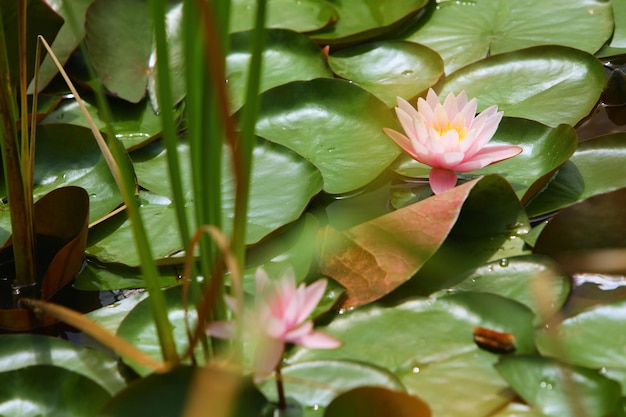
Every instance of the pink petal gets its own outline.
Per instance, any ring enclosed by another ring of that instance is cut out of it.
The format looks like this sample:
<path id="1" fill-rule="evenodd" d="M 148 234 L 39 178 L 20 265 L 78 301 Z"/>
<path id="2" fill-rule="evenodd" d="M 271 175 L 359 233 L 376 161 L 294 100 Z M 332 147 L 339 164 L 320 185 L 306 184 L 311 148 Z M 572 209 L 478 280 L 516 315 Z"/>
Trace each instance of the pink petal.
<path id="1" fill-rule="evenodd" d="M 413 158 L 418 159 L 417 154 L 413 150 L 410 139 L 398 132 L 392 129 L 387 128 L 383 128 L 384 133 L 388 135 L 396 144 Z"/>
<path id="2" fill-rule="evenodd" d="M 400 97 L 397 97 L 397 100 L 398 108 L 404 111 L 408 116 L 412 117 L 416 117 L 417 115 L 417 111 L 409 102 L 404 99 Z"/>
<path id="3" fill-rule="evenodd" d="M 459 132 L 455 129 L 451 129 L 446 132 L 440 137 L 440 141 L 445 151 L 445 152 L 449 152 L 459 150 Z"/>
<path id="4" fill-rule="evenodd" d="M 429 175 L 429 180 L 431 188 L 435 194 L 439 194 L 448 190 L 452 188 L 456 185 L 457 179 L 456 174 L 452 171 L 448 169 L 436 168 L 432 168 Z"/>
<path id="5" fill-rule="evenodd" d="M 436 105 L 440 104 L 440 100 L 438 96 L 432 88 L 429 88 L 428 92 L 427 93 L 426 102 L 433 110 L 436 106 Z"/>
<path id="6" fill-rule="evenodd" d="M 319 279 L 307 287 L 305 291 L 304 303 L 299 306 L 298 323 L 305 320 L 313 311 L 319 302 L 322 298 L 326 289 L 327 283 L 327 279 Z"/>
<path id="7" fill-rule="evenodd" d="M 340 347 L 342 344 L 342 342 L 334 337 L 322 332 L 312 331 L 314 332 L 310 332 L 295 342 L 300 345 L 310 348 L 325 349 L 332 349 Z"/>
<path id="8" fill-rule="evenodd" d="M 414 122 L 417 120 L 417 116 L 412 116 L 400 108 L 396 108 L 396 114 L 399 121 L 405 133 L 410 137 L 414 136 L 416 135 Z"/>
<path id="9" fill-rule="evenodd" d="M 472 157 L 473 158 L 455 167 L 456 172 L 467 172 L 479 169 L 496 162 L 513 157 L 522 152 L 523 148 L 512 145 L 504 145 L 500 146 L 492 146 L 484 148 Z"/>
<path id="10" fill-rule="evenodd" d="M 461 152 L 446 152 L 440 156 L 440 168 L 443 168 L 451 170 L 456 171 L 456 166 L 462 162 L 465 155 Z"/>
<path id="11" fill-rule="evenodd" d="M 254 365 L 254 382 L 256 383 L 260 382 L 270 376 L 282 358 L 282 355 L 284 351 L 284 343 L 280 340 L 269 338 L 260 339 L 255 352 Z"/>
<path id="12" fill-rule="evenodd" d="M 236 323 L 233 321 L 217 321 L 209 323 L 206 329 L 206 333 L 214 337 L 222 339 L 234 339 L 236 332 Z"/>

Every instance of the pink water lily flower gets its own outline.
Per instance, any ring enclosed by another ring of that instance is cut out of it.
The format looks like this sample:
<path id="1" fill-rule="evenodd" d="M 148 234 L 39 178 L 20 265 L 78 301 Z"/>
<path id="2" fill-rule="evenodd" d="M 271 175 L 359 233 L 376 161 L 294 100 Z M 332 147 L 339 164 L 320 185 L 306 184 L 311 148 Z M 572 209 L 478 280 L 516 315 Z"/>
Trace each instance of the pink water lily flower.
<path id="1" fill-rule="evenodd" d="M 513 157 L 522 151 L 521 147 L 509 145 L 485 147 L 494 135 L 503 116 L 503 112 L 498 112 L 495 104 L 476 116 L 477 102 L 475 98 L 469 101 L 464 91 L 457 96 L 450 93 L 442 104 L 434 91 L 429 89 L 426 99 L 418 98 L 417 110 L 401 97 L 397 98 L 398 105 L 395 110 L 405 134 L 384 127 L 384 132 L 415 160 L 431 167 L 429 179 L 433 193 L 438 194 L 454 187 L 457 181 L 456 172 L 467 172 L 476 170 L 496 162 Z"/>
<path id="2" fill-rule="evenodd" d="M 308 318 L 322 298 L 327 285 L 327 279 L 320 279 L 308 286 L 303 283 L 296 287 L 293 271 L 288 269 L 279 280 L 271 280 L 262 268 L 256 270 L 256 291 L 254 307 L 245 309 L 238 319 L 243 321 L 243 336 L 256 343 L 254 362 L 254 381 L 258 382 L 268 377 L 275 369 L 281 360 L 286 343 L 298 344 L 306 347 L 328 349 L 340 347 L 341 342 L 333 337 L 313 329 L 313 322 Z M 236 322 L 232 321 L 212 322 L 206 331 L 211 335 L 220 338 L 235 338 Z M 240 310 L 233 298 L 227 296 L 226 301 L 230 308 L 236 313 Z"/>

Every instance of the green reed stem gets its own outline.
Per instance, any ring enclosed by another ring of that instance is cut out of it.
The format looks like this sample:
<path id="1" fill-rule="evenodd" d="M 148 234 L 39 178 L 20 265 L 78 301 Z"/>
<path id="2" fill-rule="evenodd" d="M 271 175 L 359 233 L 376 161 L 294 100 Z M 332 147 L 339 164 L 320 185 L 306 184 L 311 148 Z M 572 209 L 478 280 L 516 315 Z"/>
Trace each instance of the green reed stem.
<path id="1" fill-rule="evenodd" d="M 0 147 L 2 151 L 3 166 L 11 216 L 12 234 L 16 274 L 13 286 L 19 292 L 21 288 L 31 287 L 36 281 L 35 243 L 32 196 L 32 184 L 29 180 L 30 165 L 23 166 L 29 163 L 30 150 L 27 146 L 26 157 L 20 147 L 17 130 L 17 110 L 12 81 L 10 73 L 6 43 L 6 34 L 0 17 L 0 88 Z M 18 7 L 20 74 L 20 94 L 22 98 L 22 114 L 21 121 L 22 131 L 23 145 L 28 146 L 28 105 L 24 103 L 26 87 L 26 77 L 25 72 L 27 67 L 25 39 L 26 35 L 26 2 L 22 0 Z M 19 294 L 15 301 L 19 300 Z"/>
<path id="2" fill-rule="evenodd" d="M 107 145 L 116 162 L 116 167 L 112 168 L 113 176 L 118 178 L 117 184 L 126 205 L 126 210 L 133 232 L 136 247 L 140 260 L 140 266 L 144 281 L 149 294 L 148 300 L 158 335 L 163 357 L 167 362 L 174 363 L 179 360 L 173 335 L 173 329 L 168 317 L 168 308 L 159 283 L 157 267 L 153 257 L 151 248 L 139 209 L 139 202 L 137 198 L 137 185 L 132 164 L 124 146 L 115 136 L 111 123 L 110 110 L 101 85 L 96 77 L 94 68 L 88 59 L 89 55 L 83 42 L 81 49 L 91 79 L 95 80 L 93 87 L 102 119 L 106 123 Z M 76 29 L 77 24 L 73 14 L 69 11 L 69 23 Z"/>
<path id="3" fill-rule="evenodd" d="M 259 96 L 262 67 L 262 57 L 265 44 L 265 32 L 266 0 L 258 0 L 252 42 L 250 46 L 251 58 L 246 88 L 246 103 L 242 111 L 239 140 L 235 151 L 241 161 L 241 170 L 237 179 L 232 242 L 233 250 L 242 270 L 245 262 L 245 240 L 250 184 L 250 176 L 252 161 L 252 155 L 255 142 L 255 126 L 260 104 Z"/>

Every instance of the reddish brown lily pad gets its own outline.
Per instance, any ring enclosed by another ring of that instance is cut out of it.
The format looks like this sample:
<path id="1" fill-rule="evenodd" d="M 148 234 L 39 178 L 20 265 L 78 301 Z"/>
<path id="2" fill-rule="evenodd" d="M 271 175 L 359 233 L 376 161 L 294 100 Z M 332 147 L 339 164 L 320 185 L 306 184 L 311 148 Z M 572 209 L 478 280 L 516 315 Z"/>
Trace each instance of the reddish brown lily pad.
<path id="1" fill-rule="evenodd" d="M 473 222 L 472 230 L 478 230 L 471 236 L 465 236 L 468 232 L 464 229 L 456 235 L 463 234 L 464 245 L 476 246 L 477 242 L 489 241 L 491 252 L 497 251 L 499 245 L 511 235 L 517 233 L 517 228 L 526 224 L 519 201 L 511 188 L 501 176 L 490 175 L 467 182 L 452 189 L 346 230 L 341 231 L 328 227 L 320 235 L 320 268 L 322 273 L 333 278 L 346 288 L 348 297 L 343 306 L 347 308 L 363 305 L 381 298 L 409 280 L 439 251 L 455 226 L 468 199 L 472 196 L 472 201 L 480 200 L 481 204 L 472 204 L 466 209 L 471 212 L 463 222 Z M 444 257 L 437 262 L 456 262 L 466 268 L 472 268 L 476 262 L 484 262 L 492 253 L 478 253 L 466 248 L 463 252 L 458 242 L 447 249 Z M 447 270 L 446 276 L 455 272 Z M 453 254 L 455 259 L 448 259 Z M 427 283 L 432 286 L 437 283 Z"/>
<path id="2" fill-rule="evenodd" d="M 83 262 L 88 230 L 89 200 L 87 192 L 79 187 L 70 186 L 53 190 L 34 203 L 34 217 L 39 270 L 37 284 L 40 289 L 41 299 L 48 300 L 60 289 L 69 283 L 80 270 Z M 13 331 L 21 331 L 51 324 L 52 320 L 48 318 L 41 320 L 29 310 L 18 308 L 1 308 L 0 313 L 0 328 Z M 8 260 L 5 265 L 6 270 L 11 271 L 12 240 L 10 236 L 0 251 L 0 257 Z"/>

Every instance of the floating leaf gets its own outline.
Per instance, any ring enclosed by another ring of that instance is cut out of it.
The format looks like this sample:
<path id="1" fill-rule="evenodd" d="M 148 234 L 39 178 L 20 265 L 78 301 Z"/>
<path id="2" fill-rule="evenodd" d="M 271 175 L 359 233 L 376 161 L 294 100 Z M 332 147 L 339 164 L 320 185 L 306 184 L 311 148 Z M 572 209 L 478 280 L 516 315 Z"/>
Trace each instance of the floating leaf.
<path id="1" fill-rule="evenodd" d="M 494 210 L 488 215 L 486 211 L 481 211 L 482 223 L 488 218 L 490 225 L 474 237 L 479 239 L 487 237 L 494 243 L 496 234 L 502 242 L 510 232 L 510 225 L 516 223 L 519 218 L 521 207 L 509 188 L 507 197 L 507 184 L 501 177 L 490 176 L 465 183 L 449 191 L 343 231 L 327 228 L 320 240 L 320 268 L 323 273 L 332 277 L 348 289 L 348 298 L 345 307 L 362 305 L 382 297 L 410 279 L 437 251 L 449 235 L 463 210 L 467 210 L 469 216 L 480 210 L 473 204 L 479 204 L 483 210 Z M 478 217 L 472 217 L 472 228 L 465 228 L 461 234 L 465 236 L 476 234 Z M 430 276 L 431 285 L 446 285 L 441 272 Z M 462 248 L 449 248 L 440 257 L 459 252 Z M 456 253 L 456 262 L 468 260 Z M 488 208 L 478 201 L 488 201 Z M 466 239 L 461 245 L 469 246 Z M 505 198 L 511 203 L 504 203 Z M 463 206 L 470 199 L 470 204 Z"/>
<path id="2" fill-rule="evenodd" d="M 569 367 L 551 359 L 537 356 L 514 356 L 505 358 L 497 365 L 497 369 L 521 398 L 530 404 L 544 416 L 562 417 L 572 415 L 583 415 L 591 417 L 600 417 L 611 415 L 621 407 L 621 390 L 618 383 L 607 378 L 592 370 L 578 367 Z"/>
<path id="3" fill-rule="evenodd" d="M 535 255 L 530 255 L 508 259 L 504 259 L 481 266 L 469 274 L 465 280 L 452 288 L 458 290 L 484 292 L 497 294 L 517 301 L 527 306 L 535 313 L 538 324 L 548 319 L 562 307 L 566 300 L 570 290 L 570 279 L 557 271 L 557 267 L 549 258 Z"/>
<path id="4" fill-rule="evenodd" d="M 38 39 L 38 35 L 43 36 L 48 42 L 52 42 L 63 24 L 63 20 L 44 0 L 25 0 L 27 9 L 26 26 L 26 55 L 25 60 L 28 81 L 34 76 L 35 60 Z M 18 37 L 18 8 L 22 4 L 14 1 L 2 2 L 2 20 L 3 36 L 5 36 L 6 58 L 9 66 L 10 74 L 4 74 L 5 77 L 10 77 L 12 83 L 17 83 L 19 79 L 19 68 L 20 62 L 18 48 L 19 44 Z M 8 82 L 6 78 L 4 82 Z"/>
<path id="5" fill-rule="evenodd" d="M 535 244 L 534 251 L 538 253 L 547 254 L 558 260 L 568 271 L 601 272 L 610 270 L 613 262 L 618 273 L 626 270 L 626 264 L 621 257 L 604 257 L 600 255 L 599 262 L 594 262 L 593 252 L 612 249 L 623 250 L 626 246 L 626 219 L 623 214 L 623 209 L 626 204 L 626 188 L 622 188 L 615 191 L 595 196 L 566 208 L 551 219 L 543 229 Z"/>
<path id="6" fill-rule="evenodd" d="M 590 113 L 599 98 L 605 83 L 604 67 L 593 55 L 571 48 L 560 46 L 539 46 L 493 56 L 467 66 L 455 72 L 443 81 L 438 90 L 440 96 L 465 90 L 469 97 L 478 97 L 479 112 L 494 104 L 508 116 L 532 119 L 553 127 L 562 124 L 574 125 Z"/>
<path id="7" fill-rule="evenodd" d="M 398 0 L 391 2 L 382 2 L 375 0 L 332 0 L 339 13 L 339 19 L 336 24 L 325 30 L 314 33 L 310 36 L 318 43 L 332 45 L 344 45 L 381 36 L 388 33 L 392 33 L 416 16 L 427 4 L 428 0 Z"/>
<path id="8" fill-rule="evenodd" d="M 78 373 L 96 382 L 111 394 L 115 394 L 125 386 L 126 382 L 119 373 L 117 360 L 93 349 L 86 348 L 58 338 L 38 335 L 18 334 L 14 335 L 0 335 L 0 343 L 2 347 L 0 351 L 0 371 L 5 372 L 36 365 L 51 365 Z"/>
<path id="9" fill-rule="evenodd" d="M 451 294 L 441 294 L 425 299 L 413 299 L 397 305 L 386 307 L 373 305 L 345 312 L 320 330 L 331 334 L 344 342 L 341 348 L 330 350 L 309 349 L 297 347 L 286 357 L 289 364 L 312 360 L 350 359 L 386 368 L 400 376 L 409 393 L 417 395 L 429 404 L 436 415 L 467 416 L 467 410 L 484 409 L 491 410 L 511 399 L 501 393 L 507 386 L 493 369 L 493 363 L 497 361 L 498 356 L 480 348 L 473 342 L 472 331 L 475 326 L 515 334 L 517 353 L 532 353 L 534 349 L 532 314 L 525 306 L 493 294 L 460 292 Z M 455 392 L 454 401 L 450 401 L 451 392 Z"/>
<path id="10" fill-rule="evenodd" d="M 140 268 L 129 268 L 116 265 L 99 265 L 91 262 L 87 262 L 83 269 L 78 273 L 73 284 L 73 287 L 80 290 L 93 291 L 107 291 L 132 288 L 143 288 L 145 284 Z M 177 274 L 174 267 L 160 267 L 158 278 L 161 286 L 166 287 L 177 284 Z"/>
<path id="11" fill-rule="evenodd" d="M 0 394 L 0 414 L 6 416 L 34 417 L 45 416 L 55 416 L 82 417 L 95 414 L 98 409 L 110 398 L 109 394 L 95 382 L 82 375 L 60 367 L 45 365 L 35 365 L 16 370 L 0 373 L 0 384 L 3 388 Z M 80 396 L 75 390 L 80 387 Z"/>
<path id="12" fill-rule="evenodd" d="M 122 199 L 109 168 L 90 130 L 79 126 L 55 123 L 42 125 L 37 128 L 37 140 L 34 179 L 34 197 L 39 197 L 55 189 L 65 186 L 77 186 L 86 190 L 88 194 L 90 207 L 89 216 L 90 223 L 102 217 L 123 203 Z"/>
<path id="13" fill-rule="evenodd" d="M 440 54 L 446 62 L 446 72 L 450 73 L 472 62 L 494 55 L 539 45 L 560 45 L 573 47 L 593 53 L 600 49 L 612 34 L 613 18 L 610 3 L 602 0 L 553 0 L 549 4 L 535 1 L 513 2 L 506 0 L 475 0 L 466 2 L 442 1 L 425 24 L 408 37 L 409 40 L 429 46 Z"/>
<path id="14" fill-rule="evenodd" d="M 146 2 L 142 0 L 95 0 L 87 9 L 85 25 L 86 36 L 85 41 L 97 75 L 104 85 L 112 94 L 130 102 L 137 103 L 145 96 L 148 73 L 148 64 L 152 46 L 152 31 L 150 19 L 145 18 L 149 15 L 149 10 Z"/>
<path id="15" fill-rule="evenodd" d="M 396 417 L 429 417 L 432 415 L 430 409 L 427 404 L 415 396 L 411 396 L 401 392 L 392 391 L 387 389 L 374 387 L 361 387 L 349 391 L 340 395 L 330 403 L 324 415 L 326 417 L 341 417 L 352 414 L 362 417 L 372 417 L 384 415 L 392 415 Z"/>
<path id="16" fill-rule="evenodd" d="M 33 215 L 35 239 L 37 254 L 37 274 L 36 281 L 42 300 L 48 300 L 59 290 L 70 282 L 82 267 L 87 238 L 88 226 L 89 200 L 84 189 L 77 187 L 64 187 L 53 190 L 35 202 Z M 0 328 L 16 331 L 21 331 L 51 324 L 55 321 L 49 317 L 43 318 L 38 317 L 30 310 L 19 308 L 5 308 L 5 298 L 11 298 L 10 285 L 15 277 L 15 273 L 12 236 L 2 246 L 0 253 L 2 272 L 2 291 L 3 303 L 0 309 Z"/>
<path id="17" fill-rule="evenodd" d="M 556 357 L 569 363 L 594 369 L 609 368 L 626 369 L 626 336 L 622 330 L 626 315 L 626 300 L 617 301 L 592 307 L 547 328 L 540 329 L 537 334 L 537 347 L 542 354 L 547 356 Z"/>
<path id="18" fill-rule="evenodd" d="M 337 11 L 330 2 L 323 0 L 268 0 L 267 7 L 266 27 L 288 29 L 300 32 L 309 32 L 321 29 L 335 22 L 338 17 Z M 233 32 L 242 31 L 253 29 L 256 10 L 257 2 L 253 0 L 234 0 L 231 7 L 229 31 Z"/>
<path id="19" fill-rule="evenodd" d="M 401 377 L 409 392 L 419 396 L 428 402 L 435 416 L 459 417 L 467 417 L 468 410 L 472 410 L 472 416 L 491 416 L 491 412 L 514 398 L 514 393 L 508 389 L 508 385 L 499 375 L 493 367 L 495 359 L 493 354 L 483 350 L 472 350 L 468 352 L 458 354 L 443 361 L 435 361 L 425 364 L 417 363 L 410 372 L 404 372 Z M 446 331 L 440 328 L 436 331 Z"/>
<path id="20" fill-rule="evenodd" d="M 62 65 L 66 63 L 70 56 L 83 40 L 85 34 L 84 27 L 85 16 L 87 8 L 94 0 L 58 0 L 56 1 L 47 1 L 48 5 L 53 8 L 55 12 L 61 16 L 65 21 L 54 39 L 54 42 L 50 42 L 50 39 L 45 39 L 51 44 L 51 48 Z M 38 81 L 38 91 L 43 90 L 58 72 L 57 68 L 50 57 L 46 56 L 41 64 L 39 68 Z M 33 94 L 34 85 L 32 81 L 28 93 Z M 36 29 L 41 30 L 40 25 Z"/>
<path id="21" fill-rule="evenodd" d="M 302 80 L 308 80 L 321 77 L 332 78 L 332 73 L 329 69 L 323 56 L 321 49 L 306 37 L 295 32 L 280 29 L 266 30 L 266 44 L 264 48 L 260 92 L 265 91 L 273 87 L 293 81 Z M 249 45 L 254 35 L 253 31 L 230 34 L 230 49 L 226 59 L 226 75 L 229 88 L 231 104 L 231 111 L 236 111 L 244 104 L 251 58 Z"/>
<path id="22" fill-rule="evenodd" d="M 179 366 L 164 374 L 152 374 L 145 377 L 133 384 L 110 400 L 96 416 L 101 417 L 133 417 L 139 415 L 146 415 L 176 417 L 181 417 L 199 414 L 188 411 L 190 408 L 214 415 L 238 417 L 245 417 L 256 416 L 268 403 L 255 387 L 240 380 L 238 376 L 230 374 L 219 369 L 209 367 L 201 368 Z"/>
<path id="23" fill-rule="evenodd" d="M 324 190 L 330 193 L 345 193 L 364 186 L 376 178 L 390 164 L 400 151 L 397 146 L 381 131 L 385 127 L 395 127 L 397 123 L 388 107 L 380 100 L 363 90 L 345 81 L 330 79 L 316 79 L 309 81 L 299 81 L 279 86 L 267 91 L 261 95 L 261 109 L 256 126 L 256 133 L 267 140 L 281 144 L 294 150 L 315 165 L 320 171 L 324 180 Z"/>
<path id="24" fill-rule="evenodd" d="M 380 41 L 382 42 L 367 43 L 333 52 L 329 56 L 328 61 L 330 66 L 337 75 L 353 82 L 377 96 L 390 107 L 395 105 L 398 96 L 408 100 L 436 83 L 443 74 L 443 62 L 437 53 L 424 46 L 404 41 Z"/>
<path id="25" fill-rule="evenodd" d="M 161 347 L 150 309 L 150 304 L 146 298 L 137 304 L 126 316 L 117 330 L 117 335 L 129 342 L 149 356 L 159 361 L 163 360 Z M 179 286 L 168 289 L 163 292 L 168 309 L 168 317 L 172 327 L 174 338 L 177 342 L 178 353 L 182 355 L 188 347 L 188 338 L 185 311 L 181 287 Z M 123 358 L 131 368 L 140 375 L 147 376 L 152 370 L 125 358 Z M 193 328 L 196 322 L 195 310 L 191 308 L 188 314 L 189 325 Z M 202 347 L 196 346 L 197 360 L 202 360 Z"/>
<path id="26" fill-rule="evenodd" d="M 626 186 L 626 167 L 623 162 L 626 157 L 626 134 L 618 133 L 599 137 L 580 143 L 577 149 L 568 162 L 561 167 L 546 187 L 527 204 L 526 209 L 530 216 L 538 216 L 562 209 L 570 205 L 596 195 L 612 191 Z"/>
<path id="27" fill-rule="evenodd" d="M 283 367 L 281 373 L 285 381 L 284 388 L 290 399 L 296 400 L 301 406 L 318 412 L 329 404 L 336 396 L 359 386 L 382 387 L 399 392 L 406 391 L 397 376 L 385 369 L 365 363 L 348 360 L 318 360 L 316 361 L 302 362 Z M 277 395 L 274 380 L 269 380 L 261 385 L 262 392 L 272 401 L 277 401 Z"/>
<path id="28" fill-rule="evenodd" d="M 123 102 L 118 100 L 111 107 L 109 123 L 116 136 L 124 145 L 127 149 L 132 150 L 151 142 L 159 136 L 162 130 L 161 119 L 152 109 L 147 100 L 143 100 L 138 103 Z M 67 124 L 81 126 L 89 128 L 89 124 L 75 101 L 68 101 L 57 108 L 43 120 L 42 124 Z M 107 125 L 100 117 L 101 113 L 98 108 L 87 100 L 85 104 L 90 115 L 99 130 L 106 133 Z M 185 106 L 178 106 L 175 110 L 176 117 L 180 118 Z"/>

